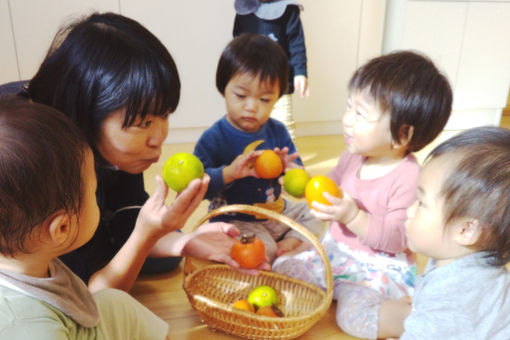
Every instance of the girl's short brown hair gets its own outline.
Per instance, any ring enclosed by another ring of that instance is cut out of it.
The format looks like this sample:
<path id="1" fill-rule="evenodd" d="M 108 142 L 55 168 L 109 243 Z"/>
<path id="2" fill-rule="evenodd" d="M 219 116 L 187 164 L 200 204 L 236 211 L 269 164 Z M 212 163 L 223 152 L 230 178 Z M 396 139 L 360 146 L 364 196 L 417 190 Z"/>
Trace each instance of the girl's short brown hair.
<path id="1" fill-rule="evenodd" d="M 367 90 L 383 111 L 391 115 L 390 126 L 393 140 L 400 142 L 402 136 L 401 131 L 402 127 L 413 127 L 413 133 L 407 151 L 412 152 L 418 151 L 435 139 L 443 129 L 450 116 L 452 101 L 452 90 L 446 77 L 442 75 L 430 59 L 422 55 L 409 51 L 395 52 L 372 59 L 356 71 L 349 82 L 349 92 Z"/>

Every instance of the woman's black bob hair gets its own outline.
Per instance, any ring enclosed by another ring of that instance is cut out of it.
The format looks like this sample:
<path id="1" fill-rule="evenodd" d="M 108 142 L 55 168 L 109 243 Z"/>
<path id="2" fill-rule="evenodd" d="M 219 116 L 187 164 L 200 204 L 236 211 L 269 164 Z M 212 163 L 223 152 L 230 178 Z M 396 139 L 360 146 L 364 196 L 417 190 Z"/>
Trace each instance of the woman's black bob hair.
<path id="1" fill-rule="evenodd" d="M 146 115 L 165 116 L 176 110 L 180 96 L 180 81 L 175 63 L 165 46 L 151 33 L 139 23 L 131 19 L 115 13 L 94 13 L 60 30 L 55 37 L 52 45 L 38 71 L 29 83 L 27 94 L 32 100 L 51 106 L 63 112 L 73 120 L 86 135 L 91 147 L 95 145 L 101 123 L 109 114 L 120 109 L 126 109 L 123 127 L 131 126 L 138 116 L 143 119 Z"/>

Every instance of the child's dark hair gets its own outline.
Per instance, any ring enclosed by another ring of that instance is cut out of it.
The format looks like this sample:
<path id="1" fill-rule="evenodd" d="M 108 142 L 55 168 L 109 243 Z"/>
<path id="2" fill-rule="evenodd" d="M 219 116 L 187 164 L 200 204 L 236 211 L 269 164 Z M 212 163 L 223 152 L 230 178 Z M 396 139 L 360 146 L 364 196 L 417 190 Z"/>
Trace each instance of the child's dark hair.
<path id="1" fill-rule="evenodd" d="M 288 62 L 286 54 L 280 45 L 264 35 L 245 33 L 232 40 L 223 51 L 218 64 L 216 75 L 216 86 L 220 93 L 224 94 L 225 88 L 230 80 L 239 73 L 250 73 L 255 76 L 259 76 L 261 82 L 269 81 L 273 83 L 278 80 L 280 97 L 286 92 L 288 85 Z"/>
<path id="2" fill-rule="evenodd" d="M 87 17 L 61 29 L 55 38 L 46 57 L 35 76 L 31 80 L 26 94 L 33 100 L 53 107 L 69 116 L 86 134 L 91 146 L 95 145 L 100 124 L 111 112 L 125 108 L 126 114 L 123 127 L 133 124 L 137 116 L 144 118 L 148 114 L 164 116 L 176 109 L 180 96 L 180 81 L 175 63 L 168 51 L 158 39 L 138 22 L 118 14 L 110 13 L 95 13 Z"/>
<path id="3" fill-rule="evenodd" d="M 10 257 L 19 252 L 25 252 L 24 243 L 35 227 L 56 211 L 63 209 L 69 213 L 77 213 L 80 208 L 82 193 L 82 180 L 81 169 L 88 143 L 82 133 L 66 116 L 50 107 L 13 96 L 0 97 L 0 253 Z"/>
<path id="4" fill-rule="evenodd" d="M 444 220 L 445 224 L 464 217 L 471 218 L 478 220 L 483 230 L 479 239 L 475 245 L 475 249 L 489 251 L 491 265 L 502 266 L 510 261 L 510 205 L 508 199 L 510 195 L 510 131 L 500 127 L 481 127 L 467 130 L 447 140 L 439 145 L 429 154 L 426 161 L 440 156 L 447 162 L 455 162 L 441 185 L 441 195 L 444 200 Z"/>
<path id="5" fill-rule="evenodd" d="M 446 77 L 440 73 L 430 59 L 410 51 L 400 51 L 381 56 L 371 60 L 356 71 L 349 82 L 349 91 L 361 91 L 366 90 L 376 101 L 383 112 L 389 113 L 391 117 L 390 126 L 392 137 L 395 141 L 400 142 L 402 137 L 407 135 L 409 126 L 413 128 L 413 133 L 407 151 L 412 152 L 418 151 L 435 139 L 443 129 L 449 119 L 452 103 L 452 90 Z"/>

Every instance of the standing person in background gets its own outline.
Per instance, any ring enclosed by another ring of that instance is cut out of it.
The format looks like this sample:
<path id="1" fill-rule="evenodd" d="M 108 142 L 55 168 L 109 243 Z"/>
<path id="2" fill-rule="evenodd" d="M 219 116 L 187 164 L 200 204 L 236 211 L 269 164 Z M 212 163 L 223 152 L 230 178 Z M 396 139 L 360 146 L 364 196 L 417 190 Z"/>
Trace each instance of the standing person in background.
<path id="1" fill-rule="evenodd" d="M 235 5 L 236 14 L 233 31 L 234 38 L 243 33 L 254 33 L 268 36 L 282 46 L 288 58 L 289 66 L 288 88 L 286 92 L 278 101 L 272 110 L 271 117 L 283 122 L 294 140 L 295 135 L 295 123 L 292 106 L 292 95 L 296 90 L 302 98 L 309 96 L 310 89 L 308 85 L 306 48 L 302 24 L 300 18 L 300 11 L 304 8 L 298 1 L 290 0 L 235 0 Z"/>

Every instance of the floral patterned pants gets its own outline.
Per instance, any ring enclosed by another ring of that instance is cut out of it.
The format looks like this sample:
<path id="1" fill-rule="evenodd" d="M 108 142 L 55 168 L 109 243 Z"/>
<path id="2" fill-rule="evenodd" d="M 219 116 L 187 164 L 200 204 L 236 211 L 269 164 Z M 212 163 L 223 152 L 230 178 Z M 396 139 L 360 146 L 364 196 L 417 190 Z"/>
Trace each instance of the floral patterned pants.
<path id="1" fill-rule="evenodd" d="M 399 254 L 395 256 L 389 256 L 385 254 L 376 257 L 351 251 L 344 245 L 338 244 L 327 231 L 321 242 L 327 255 L 332 268 L 334 287 L 334 298 L 337 302 L 336 320 L 338 325 L 347 333 L 357 337 L 371 339 L 377 338 L 377 331 L 379 308 L 382 301 L 389 299 L 399 299 L 405 296 L 413 296 L 416 267 L 405 254 Z M 282 256 L 276 259 L 273 265 L 273 271 L 308 282 L 325 289 L 325 267 L 321 257 L 315 249 L 311 249 L 292 256 Z"/>

